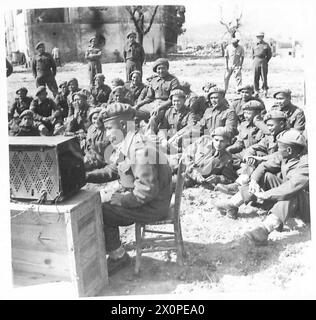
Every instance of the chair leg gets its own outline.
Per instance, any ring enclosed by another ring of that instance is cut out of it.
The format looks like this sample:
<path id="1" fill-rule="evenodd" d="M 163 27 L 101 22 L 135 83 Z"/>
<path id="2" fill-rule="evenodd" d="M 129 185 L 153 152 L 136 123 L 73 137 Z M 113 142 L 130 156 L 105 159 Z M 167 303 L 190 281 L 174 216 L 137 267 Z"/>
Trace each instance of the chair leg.
<path id="1" fill-rule="evenodd" d="M 177 247 L 177 261 L 178 265 L 182 266 L 183 264 L 183 255 L 184 257 L 183 243 L 181 231 L 181 227 L 179 222 L 175 222 L 174 225 L 175 239 Z"/>
<path id="2" fill-rule="evenodd" d="M 136 248 L 136 253 L 135 270 L 135 274 L 139 274 L 141 261 L 142 247 L 142 227 L 141 225 L 136 223 L 135 226 L 135 230 Z"/>

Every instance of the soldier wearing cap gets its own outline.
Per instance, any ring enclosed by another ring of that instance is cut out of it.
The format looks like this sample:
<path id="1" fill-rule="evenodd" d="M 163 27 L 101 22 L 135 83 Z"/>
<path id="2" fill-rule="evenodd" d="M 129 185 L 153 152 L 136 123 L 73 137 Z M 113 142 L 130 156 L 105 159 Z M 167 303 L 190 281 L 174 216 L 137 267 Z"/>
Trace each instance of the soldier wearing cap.
<path id="1" fill-rule="evenodd" d="M 38 128 L 42 136 L 43 135 L 51 135 L 53 132 L 58 119 L 61 115 L 61 110 L 57 107 L 53 99 L 47 97 L 47 92 L 45 86 L 39 86 L 36 92 L 36 99 L 35 97 L 30 106 L 30 110 L 34 111 L 34 116 L 35 124 Z"/>
<path id="2" fill-rule="evenodd" d="M 59 86 L 60 90 L 56 96 L 55 99 L 55 103 L 58 109 L 59 108 L 61 112 L 61 122 L 62 122 L 68 117 L 69 113 L 69 109 L 68 94 L 69 96 L 68 82 L 66 81 L 64 81 L 59 84 Z"/>
<path id="3" fill-rule="evenodd" d="M 170 201 L 172 193 L 172 188 L 171 171 L 163 155 L 158 155 L 154 144 L 138 132 L 135 132 L 132 126 L 135 110 L 129 106 L 118 104 L 111 104 L 104 113 L 104 125 L 112 147 L 115 151 L 112 155 L 110 164 L 101 169 L 92 171 L 87 173 L 87 182 L 98 183 L 102 183 L 118 179 L 120 183 L 120 190 L 114 192 L 111 197 L 107 194 L 108 202 L 103 196 L 102 207 L 106 245 L 106 250 L 109 255 L 107 262 L 108 266 L 108 271 L 110 276 L 124 267 L 130 264 L 130 260 L 121 243 L 119 233 L 119 226 L 123 226 L 130 225 L 136 222 L 141 223 L 155 222 L 165 218 L 169 209 Z M 160 162 L 157 163 L 158 158 Z"/>
<path id="4" fill-rule="evenodd" d="M 140 71 L 139 70 L 135 70 L 130 73 L 130 81 L 126 83 L 125 83 L 124 87 L 129 91 L 130 95 L 129 95 L 131 102 L 131 103 L 137 110 L 138 106 L 138 103 L 142 102 L 146 97 L 147 96 L 148 88 L 142 81 L 142 75 Z"/>
<path id="5" fill-rule="evenodd" d="M 113 90 L 117 90 L 118 87 L 122 87 L 123 88 L 119 89 L 120 93 L 120 101 L 124 103 L 127 103 L 132 105 L 131 97 L 131 93 L 130 92 L 125 85 L 124 81 L 122 79 L 118 78 L 115 78 L 111 80 L 111 86 L 112 90 L 109 96 L 108 103 L 107 102 L 108 105 L 116 101 L 117 101 L 117 96 L 115 99 Z M 116 96 L 118 95 L 117 93 Z"/>
<path id="6" fill-rule="evenodd" d="M 210 133 L 199 138 L 192 144 L 186 148 L 182 155 L 183 162 L 186 164 L 186 185 L 191 186 L 197 184 L 201 184 L 206 187 L 213 188 L 218 183 L 230 183 L 237 177 L 233 169 L 233 162 L 232 155 L 225 149 L 230 143 L 230 135 L 224 127 L 218 127 Z"/>
<path id="7" fill-rule="evenodd" d="M 93 86 L 94 78 L 96 74 L 101 73 L 102 73 L 102 67 L 101 60 L 102 52 L 100 48 L 98 47 L 96 37 L 92 37 L 89 41 L 89 46 L 85 53 L 85 59 L 88 60 L 89 67 L 88 71 L 89 69 L 90 86 Z"/>
<path id="8" fill-rule="evenodd" d="M 45 45 L 43 42 L 39 42 L 35 48 L 38 52 L 33 59 L 32 64 L 32 70 L 34 77 L 36 80 L 36 87 L 43 86 L 47 86 L 49 90 L 54 94 L 54 98 L 58 92 L 57 84 L 55 79 L 56 73 L 56 65 L 54 60 L 50 53 L 45 52 Z"/>
<path id="9" fill-rule="evenodd" d="M 154 115 L 153 120 L 153 131 L 157 133 L 157 124 L 163 117 L 165 110 L 171 106 L 171 100 L 169 99 L 171 91 L 180 87 L 178 79 L 174 76 L 169 73 L 169 61 L 164 58 L 160 58 L 155 61 L 153 66 L 153 70 L 156 74 L 156 76 L 152 78 L 149 85 L 147 97 L 140 103 L 138 103 L 137 108 L 143 115 L 143 119 L 149 119 L 150 115 Z"/>
<path id="10" fill-rule="evenodd" d="M 264 116 L 264 121 L 269 129 L 269 134 L 264 134 L 264 137 L 258 142 L 249 147 L 244 151 L 243 156 L 243 162 L 241 163 L 241 167 L 237 172 L 239 176 L 237 180 L 233 183 L 229 185 L 220 185 L 220 184 L 216 186 L 217 190 L 229 194 L 234 194 L 238 192 L 241 186 L 249 182 L 250 177 L 255 168 L 262 162 L 267 160 L 271 157 L 273 157 L 278 150 L 277 140 L 280 134 L 287 130 L 287 118 L 286 114 L 281 111 L 275 110 L 270 111 Z"/>
<path id="11" fill-rule="evenodd" d="M 241 86 L 242 84 L 242 72 L 241 72 L 244 59 L 244 51 L 243 47 L 239 44 L 239 39 L 235 38 L 233 38 L 230 44 L 226 47 L 224 57 L 225 55 L 225 59 L 226 67 L 224 76 L 225 92 L 227 92 L 231 75 L 234 74 L 234 75 L 236 82 L 236 86 L 237 88 Z"/>
<path id="12" fill-rule="evenodd" d="M 309 196 L 308 192 L 309 184 L 309 171 L 306 151 L 306 138 L 297 129 L 291 129 L 283 132 L 278 138 L 278 152 L 274 156 L 263 162 L 252 173 L 249 185 L 242 186 L 238 193 L 224 203 L 221 203 L 218 209 L 225 211 L 232 210 L 237 214 L 239 205 L 252 201 L 255 202 L 267 211 L 269 215 L 261 225 L 246 234 L 248 238 L 258 245 L 263 245 L 267 243 L 268 236 L 274 229 L 282 230 L 284 224 L 289 217 L 297 215 L 306 222 L 310 221 L 309 200 Z"/>
<path id="13" fill-rule="evenodd" d="M 136 70 L 140 71 L 140 75 L 142 80 L 142 66 L 144 62 L 145 58 L 145 53 L 142 45 L 137 42 L 136 41 L 136 34 L 134 31 L 130 31 L 127 35 L 128 40 L 124 47 L 123 52 L 123 57 L 126 64 L 126 81 L 129 81 L 131 77 L 131 73 L 135 70 Z"/>
<path id="14" fill-rule="evenodd" d="M 264 107 L 264 104 L 262 100 L 257 97 L 254 96 L 254 89 L 252 85 L 246 85 L 239 87 L 237 91 L 239 95 L 233 100 L 231 105 L 232 107 L 235 111 L 238 117 L 239 123 L 240 123 L 244 120 L 242 106 L 247 102 L 251 100 L 255 100 L 259 101 Z M 266 110 L 265 108 L 262 110 L 264 114 Z"/>
<path id="15" fill-rule="evenodd" d="M 104 103 L 107 103 L 109 99 L 109 96 L 111 92 L 111 88 L 107 85 L 104 82 L 106 77 L 102 74 L 96 74 L 94 80 L 94 85 L 91 89 L 91 96 L 90 101 L 92 105 L 97 107 Z"/>
<path id="16" fill-rule="evenodd" d="M 207 129 L 211 131 L 215 129 L 220 126 L 225 127 L 229 134 L 233 137 L 238 133 L 237 128 L 238 121 L 237 116 L 234 110 L 230 106 L 226 104 L 225 94 L 224 90 L 218 87 L 214 87 L 209 90 L 207 98 L 208 102 L 207 108 L 204 113 L 203 118 L 199 122 L 202 130 Z"/>
<path id="17" fill-rule="evenodd" d="M 264 32 L 260 32 L 256 34 L 257 40 L 255 44 L 253 45 L 252 49 L 252 53 L 254 73 L 254 85 L 255 95 L 259 96 L 259 84 L 260 76 L 262 79 L 262 88 L 264 92 L 265 97 L 267 97 L 268 87 L 267 77 L 268 71 L 268 63 L 272 56 L 272 53 L 270 45 L 264 41 Z"/>
<path id="18" fill-rule="evenodd" d="M 10 131 L 10 135 L 13 136 L 40 136 L 40 134 L 38 128 L 34 126 L 34 113 L 30 110 L 25 110 L 19 115 L 20 121 L 19 126 Z"/>
<path id="19" fill-rule="evenodd" d="M 31 103 L 33 99 L 32 97 L 27 96 L 27 92 L 28 92 L 27 88 L 23 87 L 16 91 L 17 97 L 16 97 L 14 102 L 10 108 L 8 113 L 8 117 L 9 121 L 13 118 L 15 113 L 16 113 L 19 115 L 25 110 L 29 109 Z"/>

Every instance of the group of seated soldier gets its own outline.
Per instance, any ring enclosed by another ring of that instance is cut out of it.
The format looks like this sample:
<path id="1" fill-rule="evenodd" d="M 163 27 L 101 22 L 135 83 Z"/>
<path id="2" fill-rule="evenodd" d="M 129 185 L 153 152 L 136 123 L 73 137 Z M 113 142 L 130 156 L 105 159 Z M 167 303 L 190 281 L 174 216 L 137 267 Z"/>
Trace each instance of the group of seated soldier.
<path id="1" fill-rule="evenodd" d="M 306 153 L 305 124 L 304 111 L 291 103 L 291 90 L 280 90 L 274 94 L 275 104 L 267 111 L 262 100 L 254 96 L 254 90 L 251 84 L 238 88 L 238 96 L 230 102 L 225 98 L 225 91 L 212 82 L 208 82 L 201 88 L 203 93 L 199 95 L 191 91 L 189 82 L 181 82 L 169 72 L 169 60 L 160 57 L 153 65 L 154 74 L 147 78 L 147 84 L 142 83 L 142 74 L 137 70 L 131 73 L 130 81 L 126 83 L 120 78 L 113 79 L 110 86 L 105 83 L 105 77 L 102 73 L 95 76 L 94 85 L 90 90 L 80 89 L 77 79 L 72 79 L 59 85 L 60 91 L 54 100 L 48 97 L 46 88 L 42 86 L 37 89 L 35 98 L 28 97 L 26 87 L 16 91 L 17 97 L 9 110 L 9 127 L 11 135 L 77 135 L 80 139 L 87 171 L 98 169 L 107 165 L 110 157 L 105 157 L 105 151 L 110 144 L 102 118 L 107 109 L 119 104 L 130 107 L 134 111 L 135 128 L 145 136 L 157 139 L 162 149 L 168 156 L 170 166 L 175 173 L 180 159 L 186 164 L 186 186 L 201 185 L 208 188 L 235 195 L 243 188 L 253 181 L 252 176 L 264 165 L 279 155 L 278 151 L 280 138 L 286 132 L 294 129 L 297 134 L 298 143 L 302 148 L 295 153 L 297 157 Z M 217 208 L 235 220 L 238 214 L 237 206 L 218 203 Z M 289 170 L 281 174 L 286 175 Z"/>

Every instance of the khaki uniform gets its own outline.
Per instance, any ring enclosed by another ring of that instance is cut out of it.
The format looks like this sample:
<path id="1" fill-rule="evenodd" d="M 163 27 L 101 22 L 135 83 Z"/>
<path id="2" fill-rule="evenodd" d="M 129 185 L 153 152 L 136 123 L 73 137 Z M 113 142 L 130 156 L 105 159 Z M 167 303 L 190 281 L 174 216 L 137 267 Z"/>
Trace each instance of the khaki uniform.
<path id="1" fill-rule="evenodd" d="M 172 188 L 171 171 L 166 161 L 157 163 L 155 159 L 160 159 L 155 147 L 149 142 L 140 133 L 136 133 L 129 132 L 115 154 L 115 161 L 111 164 L 101 169 L 93 171 L 87 175 L 87 182 L 102 183 L 118 179 L 121 187 L 120 192 L 124 195 L 120 205 L 112 205 L 108 202 L 102 203 L 104 227 L 104 231 L 106 243 L 106 250 L 110 252 L 120 247 L 119 226 L 123 226 L 130 225 L 136 222 L 141 223 L 153 222 L 165 218 L 168 212 L 172 193 Z"/>
<path id="2" fill-rule="evenodd" d="M 19 115 L 25 110 L 29 109 L 33 98 L 31 97 L 26 96 L 21 102 L 18 97 L 17 99 L 16 97 L 15 101 L 10 108 L 8 113 L 9 117 L 9 119 L 12 119 L 15 113 L 17 113 Z"/>
<path id="3" fill-rule="evenodd" d="M 54 60 L 50 53 L 45 52 L 41 54 L 37 54 L 34 58 L 32 62 L 32 70 L 33 74 L 36 79 L 36 87 L 43 86 L 47 86 L 49 90 L 53 93 L 54 97 L 58 92 L 58 89 L 57 84 L 55 79 L 56 73 L 56 65 Z"/>
<path id="4" fill-rule="evenodd" d="M 97 107 L 98 105 L 99 107 L 102 103 L 106 103 L 108 102 L 111 91 L 111 89 L 108 85 L 104 84 L 103 84 L 98 88 L 94 86 L 91 89 L 91 96 L 92 104 Z"/>
<path id="5" fill-rule="evenodd" d="M 102 73 L 102 69 L 101 58 L 100 56 L 95 56 L 95 55 L 100 53 L 101 51 L 101 49 L 94 47 L 91 44 L 86 51 L 85 56 L 89 63 L 89 72 L 90 86 L 92 86 L 94 82 L 94 78 L 96 74 L 101 73 Z"/>
<path id="6" fill-rule="evenodd" d="M 136 105 L 137 103 L 142 101 L 146 98 L 148 90 L 148 88 L 146 85 L 142 83 L 138 86 L 134 86 L 131 82 L 127 82 L 125 85 L 125 87 L 129 92 L 129 98 L 132 104 L 132 105 Z"/>
<path id="7" fill-rule="evenodd" d="M 190 180 L 196 181 L 196 176 L 201 175 L 205 178 L 213 175 L 217 175 L 217 179 L 216 183 L 230 183 L 236 179 L 236 174 L 233 169 L 233 162 L 232 155 L 228 151 L 224 150 L 220 151 L 216 151 L 212 143 L 212 136 L 206 135 L 201 137 L 188 147 L 187 147 L 182 156 L 182 158 L 187 167 L 187 174 Z"/>
<path id="8" fill-rule="evenodd" d="M 139 43 L 135 42 L 131 44 L 127 42 L 125 46 L 124 45 L 123 56 L 124 60 L 126 64 L 126 81 L 130 80 L 131 73 L 135 70 L 137 70 L 141 72 L 141 77 L 142 75 L 142 66 L 145 59 L 145 53 L 143 48 Z"/>
<path id="9" fill-rule="evenodd" d="M 261 102 L 264 107 L 264 104 L 262 100 L 258 98 L 254 97 L 252 97 L 248 100 L 246 101 L 239 97 L 237 98 L 236 98 L 232 101 L 231 106 L 235 111 L 238 117 L 239 124 L 240 122 L 241 124 L 244 120 L 243 112 L 242 108 L 245 103 L 251 100 L 255 100 Z M 262 113 L 266 113 L 266 109 L 264 109 Z"/>

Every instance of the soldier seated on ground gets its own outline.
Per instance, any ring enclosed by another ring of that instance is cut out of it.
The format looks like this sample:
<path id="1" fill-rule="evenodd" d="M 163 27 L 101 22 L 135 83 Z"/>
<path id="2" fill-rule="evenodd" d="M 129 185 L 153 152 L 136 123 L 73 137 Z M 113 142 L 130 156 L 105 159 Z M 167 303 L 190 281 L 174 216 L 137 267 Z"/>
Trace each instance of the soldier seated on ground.
<path id="1" fill-rule="evenodd" d="M 28 90 L 24 86 L 16 91 L 17 97 L 16 97 L 14 102 L 10 108 L 9 107 L 8 118 L 9 121 L 12 120 L 15 114 L 15 113 L 19 116 L 25 110 L 29 109 L 31 103 L 33 99 L 32 97 L 28 96 L 27 95 Z"/>
<path id="2" fill-rule="evenodd" d="M 140 71 L 139 70 L 135 70 L 131 72 L 131 73 L 129 82 L 125 83 L 125 88 L 130 92 L 130 96 L 131 104 L 138 110 L 139 106 L 146 97 L 147 96 L 148 88 L 143 82 L 142 84 L 141 76 L 142 76 Z"/>
<path id="3" fill-rule="evenodd" d="M 84 153 L 84 160 L 85 170 L 89 171 L 103 167 L 106 163 L 104 159 L 104 155 L 105 149 L 109 144 L 109 139 L 107 138 L 105 129 L 102 120 L 102 115 L 100 118 L 100 114 L 105 110 L 101 107 L 91 108 L 88 117 L 91 124 L 90 125 L 87 131 L 86 143 Z"/>
<path id="4" fill-rule="evenodd" d="M 52 99 L 47 97 L 47 92 L 45 86 L 39 86 L 36 92 L 36 98 L 32 102 L 30 106 L 30 110 L 34 111 L 34 116 L 35 124 L 39 130 L 41 135 L 53 135 L 55 125 L 59 122 L 57 122 L 61 115 L 61 111 L 57 107 L 55 103 Z"/>
<path id="5" fill-rule="evenodd" d="M 108 102 L 110 93 L 111 93 L 111 88 L 103 82 L 106 80 L 104 75 L 100 73 L 99 73 L 95 75 L 94 80 L 94 85 L 91 89 L 90 104 L 93 106 L 99 107 L 101 104 L 106 103 Z"/>
<path id="6" fill-rule="evenodd" d="M 58 109 L 59 108 L 61 111 L 61 117 L 62 123 L 68 117 L 69 111 L 68 97 L 69 93 L 68 85 L 67 81 L 65 81 L 59 84 L 59 86 L 60 90 L 56 96 L 55 99 L 55 103 Z"/>
<path id="7" fill-rule="evenodd" d="M 239 87 L 237 91 L 240 94 L 232 101 L 231 105 L 234 109 L 238 117 L 239 123 L 240 123 L 244 120 L 242 106 L 246 103 L 251 100 L 255 100 L 260 102 L 263 106 L 264 107 L 262 110 L 262 114 L 263 116 L 266 112 L 265 106 L 263 102 L 260 98 L 254 96 L 254 89 L 252 85 L 244 85 L 246 86 Z"/>
<path id="8" fill-rule="evenodd" d="M 185 105 L 190 108 L 190 109 L 197 117 L 199 121 L 203 116 L 206 109 L 206 98 L 203 96 L 199 96 L 191 90 L 190 86 L 191 85 L 187 82 L 184 81 L 180 83 L 180 87 L 184 92 L 186 96 L 186 98 Z"/>
<path id="9" fill-rule="evenodd" d="M 106 200 L 103 196 L 102 207 L 106 250 L 108 254 L 107 265 L 108 263 L 108 272 L 110 276 L 124 267 L 130 264 L 130 258 L 121 244 L 119 233 L 119 226 L 126 226 L 135 223 L 146 223 L 155 222 L 164 219 L 168 213 L 172 191 L 171 171 L 165 159 L 159 163 L 155 160 L 163 158 L 158 153 L 157 149 L 151 141 L 148 143 L 145 137 L 135 130 L 129 131 L 132 126 L 127 123 L 133 120 L 135 110 L 127 105 L 117 104 L 109 105 L 104 115 L 104 124 L 111 144 L 116 152 L 112 156 L 112 162 L 103 168 L 86 173 L 87 182 L 98 183 L 102 183 L 119 179 L 120 185 L 120 189 L 114 192 L 112 195 L 108 194 Z"/>
<path id="10" fill-rule="evenodd" d="M 287 115 L 288 120 L 288 125 L 290 128 L 294 128 L 302 132 L 305 130 L 305 125 L 306 121 L 304 111 L 298 107 L 292 104 L 291 99 L 291 92 L 288 88 L 284 90 L 276 91 L 273 96 L 275 100 L 275 104 L 271 108 L 270 110 L 279 110 L 283 112 Z M 258 118 L 255 122 L 256 126 L 260 127 L 261 130 L 265 133 L 269 133 L 269 130 L 262 120 L 262 119 Z"/>
<path id="11" fill-rule="evenodd" d="M 143 101 L 140 107 L 138 103 L 138 108 L 139 116 L 142 115 L 142 119 L 147 121 L 152 115 L 152 131 L 157 134 L 158 130 L 158 124 L 163 119 L 164 113 L 171 105 L 171 100 L 169 99 L 171 91 L 180 87 L 178 79 L 174 76 L 169 73 L 169 61 L 164 58 L 159 58 L 154 62 L 153 70 L 157 75 L 151 79 L 148 89 L 148 93 L 146 97 Z"/>
<path id="12" fill-rule="evenodd" d="M 127 103 L 132 105 L 131 97 L 130 96 L 130 92 L 125 86 L 125 84 L 123 80 L 119 78 L 115 78 L 111 80 L 111 87 L 112 91 L 109 96 L 108 103 L 107 103 L 108 105 L 116 101 L 114 97 L 113 89 L 117 88 L 118 87 L 123 87 L 123 90 L 121 94 L 122 96 L 121 98 L 124 103 Z"/>
<path id="13" fill-rule="evenodd" d="M 239 176 L 234 183 L 227 185 L 223 185 L 219 184 L 216 186 L 216 190 L 229 194 L 234 194 L 238 192 L 241 185 L 248 183 L 251 175 L 254 170 L 261 162 L 266 161 L 276 152 L 278 151 L 278 147 L 277 140 L 279 136 L 283 131 L 287 129 L 287 118 L 286 114 L 281 111 L 273 110 L 268 112 L 264 118 L 264 122 L 265 122 L 269 129 L 270 133 L 269 135 L 265 134 L 263 138 L 257 143 L 251 146 L 244 151 L 243 160 L 241 164 L 241 168 L 237 172 Z"/>
<path id="14" fill-rule="evenodd" d="M 251 100 L 244 104 L 242 108 L 244 117 L 245 120 L 239 125 L 238 129 L 239 133 L 234 144 L 228 147 L 226 150 L 233 154 L 234 163 L 234 167 L 236 170 L 239 169 L 242 162 L 245 150 L 254 144 L 259 142 L 263 137 L 264 135 L 262 131 L 254 125 L 253 121 L 254 117 L 260 114 L 264 108 L 264 107 L 259 101 Z"/>
<path id="15" fill-rule="evenodd" d="M 10 131 L 10 135 L 13 136 L 40 136 L 40 134 L 38 128 L 34 126 L 34 113 L 30 110 L 25 110 L 19 115 L 20 121 L 19 126 Z"/>
<path id="16" fill-rule="evenodd" d="M 233 169 L 233 161 L 232 156 L 226 149 L 230 142 L 230 135 L 224 127 L 219 127 L 209 134 L 201 137 L 188 147 L 185 150 L 182 155 L 183 162 L 186 164 L 186 186 L 201 185 L 212 190 L 217 183 L 230 183 L 235 180 L 237 175 Z"/>
<path id="17" fill-rule="evenodd" d="M 278 138 L 278 152 L 274 156 L 263 162 L 255 169 L 251 176 L 249 184 L 241 187 L 240 191 L 231 198 L 224 201 L 218 201 L 215 205 L 223 213 L 229 213 L 237 218 L 239 206 L 244 203 L 254 202 L 269 213 L 263 224 L 246 234 L 249 238 L 257 244 L 265 244 L 267 240 L 269 233 L 278 228 L 282 229 L 283 225 L 289 217 L 296 215 L 300 216 L 305 222 L 309 222 L 309 196 L 308 192 L 309 178 L 309 172 L 306 151 L 306 140 L 299 130 L 291 129 L 283 132 Z"/>
<path id="18" fill-rule="evenodd" d="M 75 93 L 80 91 L 81 89 L 80 87 L 79 89 L 79 84 L 77 79 L 75 78 L 73 78 L 68 81 L 68 88 L 69 92 L 68 97 L 68 104 L 70 108 L 73 101 L 72 98 L 74 94 Z M 73 111 L 73 108 L 71 108 L 71 111 Z M 70 113 L 69 115 L 71 115 Z"/>

